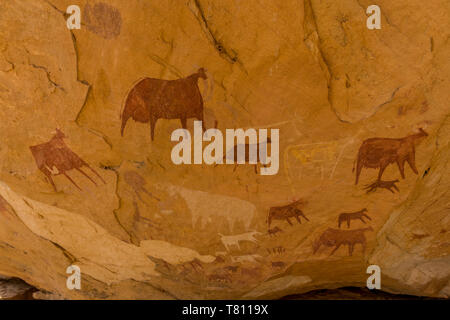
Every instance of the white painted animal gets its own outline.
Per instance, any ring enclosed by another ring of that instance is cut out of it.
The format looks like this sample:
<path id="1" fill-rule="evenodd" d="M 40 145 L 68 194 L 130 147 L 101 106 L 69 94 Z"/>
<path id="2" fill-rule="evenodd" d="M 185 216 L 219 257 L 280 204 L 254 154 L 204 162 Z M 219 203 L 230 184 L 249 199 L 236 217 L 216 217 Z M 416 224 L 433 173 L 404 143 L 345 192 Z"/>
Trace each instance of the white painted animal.
<path id="1" fill-rule="evenodd" d="M 256 214 L 256 206 L 249 202 L 235 197 L 231 197 L 202 191 L 195 190 L 173 185 L 165 184 L 161 184 L 162 187 L 167 190 L 172 197 L 178 195 L 185 201 L 192 217 L 192 226 L 195 227 L 199 221 L 200 223 L 200 227 L 213 226 L 213 223 L 222 222 L 222 218 L 228 222 L 230 231 L 232 232 L 235 224 L 239 222 L 243 223 L 246 230 L 248 230 Z"/>
<path id="2" fill-rule="evenodd" d="M 263 257 L 257 254 L 253 254 L 253 255 L 231 256 L 231 258 L 232 262 L 237 263 L 243 263 L 248 262 L 253 263 L 257 262 L 257 259 L 261 259 Z"/>
<path id="3" fill-rule="evenodd" d="M 173 265 L 176 265 L 197 260 L 204 263 L 210 263 L 214 261 L 215 257 L 208 255 L 202 255 L 196 251 L 192 249 L 185 247 L 178 246 L 168 242 L 159 240 L 144 240 L 140 242 L 140 247 L 144 253 L 148 255 L 162 260 Z"/>
<path id="4" fill-rule="evenodd" d="M 219 233 L 220 237 L 221 235 L 221 240 L 227 250 L 228 251 L 229 251 L 231 246 L 237 246 L 239 250 L 240 248 L 239 242 L 242 241 L 249 241 L 255 243 L 258 241 L 254 236 L 262 233 L 255 231 L 250 232 L 236 235 L 232 235 L 226 236 Z"/>

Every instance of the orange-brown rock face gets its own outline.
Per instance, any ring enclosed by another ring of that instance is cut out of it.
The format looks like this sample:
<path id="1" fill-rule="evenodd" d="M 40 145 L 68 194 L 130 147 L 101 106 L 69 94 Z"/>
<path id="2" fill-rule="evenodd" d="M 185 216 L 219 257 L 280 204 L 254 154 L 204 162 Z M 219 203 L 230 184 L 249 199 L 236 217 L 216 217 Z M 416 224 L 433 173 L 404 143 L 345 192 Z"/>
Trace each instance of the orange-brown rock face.
<path id="1" fill-rule="evenodd" d="M 382 291 L 447 298 L 450 294 L 449 222 L 450 56 L 450 6 L 448 1 L 389 0 L 348 0 L 224 1 L 202 0 L 177 1 L 23 0 L 0 2 L 0 274 L 21 279 L 47 293 L 66 299 L 124 299 L 224 298 L 247 299 L 274 298 L 316 289 L 366 285 L 368 265 L 380 266 Z M 280 160 L 276 174 L 262 174 L 266 168 L 259 164 L 206 164 L 202 152 L 210 143 L 212 133 L 223 133 L 223 158 L 229 159 L 225 129 L 269 129 L 268 153 Z M 172 156 L 178 142 L 171 138 L 175 130 L 184 128 L 180 141 L 207 131 L 201 145 L 187 158 L 200 159 L 201 164 L 175 164 Z M 366 25 L 368 5 L 381 7 L 381 29 L 369 30 Z M 66 269 L 73 264 L 81 270 L 81 290 L 68 290 Z M 81 29 L 68 30 L 66 8 L 78 4 L 81 15 Z M 192 120 L 202 120 L 204 127 L 195 128 Z"/>

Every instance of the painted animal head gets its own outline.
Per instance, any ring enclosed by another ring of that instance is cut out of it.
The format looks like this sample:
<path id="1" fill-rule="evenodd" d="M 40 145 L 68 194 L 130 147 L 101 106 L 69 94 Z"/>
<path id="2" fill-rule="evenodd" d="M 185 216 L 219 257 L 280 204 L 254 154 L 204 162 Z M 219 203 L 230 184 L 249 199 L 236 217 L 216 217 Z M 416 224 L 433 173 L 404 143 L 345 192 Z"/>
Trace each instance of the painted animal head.
<path id="1" fill-rule="evenodd" d="M 304 200 L 303 199 L 294 197 L 292 200 L 291 204 L 290 204 L 291 206 L 296 208 L 299 209 L 303 206 L 306 205 L 307 202 Z"/>
<path id="2" fill-rule="evenodd" d="M 199 68 L 201 69 L 198 69 L 197 73 L 198 77 L 203 79 L 205 80 L 207 79 L 206 70 L 203 68 Z"/>
<path id="3" fill-rule="evenodd" d="M 57 129 L 56 127 L 55 132 L 54 138 L 61 139 L 66 138 L 65 134 L 58 128 Z"/>
<path id="4" fill-rule="evenodd" d="M 415 144 L 416 144 L 423 140 L 424 138 L 428 136 L 428 134 L 423 128 L 419 128 L 419 132 L 417 133 L 412 135 Z"/>
<path id="5" fill-rule="evenodd" d="M 425 137 L 429 135 L 428 134 L 423 128 L 419 128 L 419 134 L 420 134 Z"/>

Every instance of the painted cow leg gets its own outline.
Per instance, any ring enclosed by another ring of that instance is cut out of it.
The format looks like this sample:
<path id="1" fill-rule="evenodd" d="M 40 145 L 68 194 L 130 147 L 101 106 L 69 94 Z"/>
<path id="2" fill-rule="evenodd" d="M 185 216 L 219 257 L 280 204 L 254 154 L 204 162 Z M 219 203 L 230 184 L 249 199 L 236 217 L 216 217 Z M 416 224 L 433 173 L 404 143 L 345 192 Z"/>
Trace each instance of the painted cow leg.
<path id="1" fill-rule="evenodd" d="M 55 191 L 56 193 L 57 191 L 57 189 L 55 184 L 52 178 L 51 174 L 46 174 L 46 175 L 53 187 Z"/>
<path id="2" fill-rule="evenodd" d="M 204 133 L 206 131 L 206 127 L 203 119 L 203 115 L 196 117 L 199 121 L 202 121 L 202 129 Z M 216 125 L 217 127 L 217 124 Z"/>
<path id="3" fill-rule="evenodd" d="M 337 244 L 335 248 L 334 248 L 330 254 L 330 256 L 334 254 L 338 249 L 341 245 L 341 243 Z"/>
<path id="4" fill-rule="evenodd" d="M 150 124 L 151 136 L 151 140 L 154 141 L 154 136 L 155 128 L 158 118 L 151 117 L 150 120 Z"/>
<path id="5" fill-rule="evenodd" d="M 404 161 L 402 160 L 397 160 L 397 164 L 399 168 L 399 170 L 401 174 L 402 179 L 405 179 L 404 168 Z"/>
<path id="6" fill-rule="evenodd" d="M 378 176 L 378 181 L 381 181 L 381 178 L 383 173 L 387 166 L 386 164 L 382 164 L 380 167 L 380 170 Z"/>
<path id="7" fill-rule="evenodd" d="M 363 165 L 359 158 L 358 156 L 358 158 L 356 172 L 355 186 L 356 185 L 357 185 L 359 181 L 359 179 Z"/>
<path id="8" fill-rule="evenodd" d="M 93 172 L 104 184 L 106 184 L 105 180 L 92 168 L 87 164 L 85 162 L 85 166 Z"/>
<path id="9" fill-rule="evenodd" d="M 77 172 L 78 171 L 86 177 L 97 186 L 96 182 L 83 171 L 79 168 L 76 168 Z"/>
<path id="10" fill-rule="evenodd" d="M 353 251 L 354 247 L 354 244 L 349 244 L 349 256 L 352 256 Z"/>
<path id="11" fill-rule="evenodd" d="M 408 160 L 406 160 L 415 174 L 418 174 L 418 171 L 415 164 L 415 159 L 414 154 L 410 154 L 407 159 Z"/>
<path id="12" fill-rule="evenodd" d="M 81 191 L 83 190 L 67 175 L 67 173 L 63 173 L 64 176 L 71 182 Z"/>
<path id="13" fill-rule="evenodd" d="M 185 118 L 180 118 L 181 124 L 183 129 L 187 129 L 187 119 Z"/>

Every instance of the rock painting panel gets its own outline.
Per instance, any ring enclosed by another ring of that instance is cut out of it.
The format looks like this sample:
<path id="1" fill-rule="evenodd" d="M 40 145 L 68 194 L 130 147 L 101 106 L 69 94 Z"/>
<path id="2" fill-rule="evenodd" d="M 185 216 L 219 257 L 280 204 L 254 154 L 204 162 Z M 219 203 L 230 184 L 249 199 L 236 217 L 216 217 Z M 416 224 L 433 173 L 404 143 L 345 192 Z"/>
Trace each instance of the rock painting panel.
<path id="1" fill-rule="evenodd" d="M 146 187 L 147 182 L 145 180 L 141 175 L 134 171 L 129 170 L 131 171 L 127 171 L 123 174 L 124 180 L 133 190 L 134 191 L 134 195 L 132 196 L 136 196 L 142 203 L 149 205 L 148 204 L 142 197 L 142 193 L 144 193 L 149 197 L 157 201 L 160 201 L 160 199 L 147 190 Z"/>
<path id="2" fill-rule="evenodd" d="M 338 163 L 342 158 L 347 147 L 354 142 L 354 138 L 340 140 L 288 146 L 284 152 L 284 166 L 288 180 L 291 184 L 296 179 L 301 179 L 303 175 L 310 175 L 316 177 L 320 177 L 320 180 L 328 179 L 332 179 L 336 170 Z"/>
<path id="3" fill-rule="evenodd" d="M 420 128 L 418 133 L 401 138 L 371 138 L 364 141 L 359 150 L 356 161 L 356 175 L 355 185 L 358 184 L 362 168 L 368 168 L 379 169 L 377 180 L 366 187 L 368 193 L 374 191 L 378 188 L 384 188 L 393 192 L 392 189 L 398 190 L 395 184 L 399 180 L 389 181 L 381 181 L 384 170 L 391 164 L 397 164 L 402 178 L 405 179 L 405 162 L 407 162 L 415 174 L 418 174 L 415 161 L 415 146 L 419 143 L 429 134 Z M 355 171 L 355 166 L 352 170 Z"/>
<path id="4" fill-rule="evenodd" d="M 240 247 L 239 243 L 243 241 L 248 241 L 256 244 L 258 240 L 254 237 L 262 233 L 255 231 L 252 232 L 244 233 L 245 234 L 232 235 L 224 236 L 226 235 L 218 234 L 221 238 L 221 242 L 222 242 L 227 251 L 230 251 L 231 246 L 236 246 L 240 251 Z"/>
<path id="5" fill-rule="evenodd" d="M 354 250 L 354 246 L 361 243 L 363 255 L 366 248 L 366 241 L 365 232 L 369 231 L 373 231 L 372 226 L 367 228 L 351 230 L 342 230 L 330 228 L 323 232 L 321 236 L 317 239 L 313 245 L 313 252 L 314 254 L 319 250 L 321 246 L 330 247 L 334 247 L 334 248 L 329 255 L 333 255 L 342 245 L 347 245 L 349 252 L 349 256 L 352 256 Z"/>
<path id="6" fill-rule="evenodd" d="M 56 186 L 51 176 L 63 175 L 76 187 L 81 191 L 82 190 L 67 173 L 69 170 L 77 170 L 94 184 L 97 186 L 97 183 L 80 168 L 85 167 L 92 171 L 105 185 L 106 183 L 102 177 L 83 160 L 67 146 L 63 140 L 66 137 L 62 131 L 56 128 L 56 133 L 51 140 L 45 143 L 33 146 L 30 147 L 31 152 L 40 171 L 45 174 L 45 175 L 50 182 L 56 193 L 57 189 Z"/>
<path id="7" fill-rule="evenodd" d="M 369 211 L 365 208 L 362 209 L 356 212 L 348 213 L 341 213 L 338 218 L 338 227 L 340 228 L 342 223 L 347 223 L 348 228 L 350 228 L 350 224 L 351 220 L 359 220 L 366 224 L 364 218 L 367 218 L 368 220 L 372 220 L 371 219 L 365 212 Z"/>
<path id="8" fill-rule="evenodd" d="M 288 225 L 293 225 L 289 218 L 295 218 L 300 225 L 302 223 L 300 218 L 304 218 L 307 222 L 309 220 L 299 208 L 300 205 L 304 205 L 302 200 L 298 200 L 290 204 L 283 206 L 275 207 L 271 207 L 268 214 L 267 221 L 268 226 L 269 230 L 273 220 L 284 220 L 290 224 Z"/>

